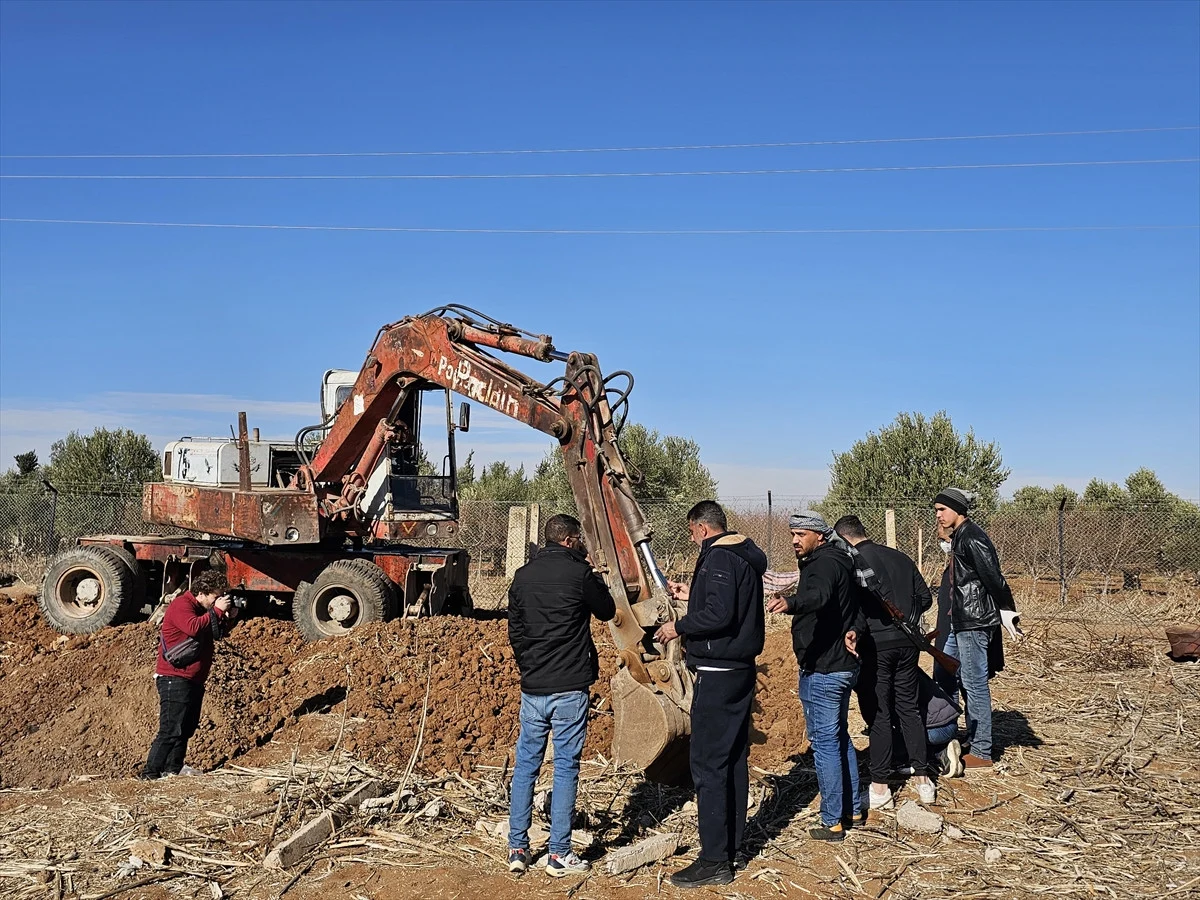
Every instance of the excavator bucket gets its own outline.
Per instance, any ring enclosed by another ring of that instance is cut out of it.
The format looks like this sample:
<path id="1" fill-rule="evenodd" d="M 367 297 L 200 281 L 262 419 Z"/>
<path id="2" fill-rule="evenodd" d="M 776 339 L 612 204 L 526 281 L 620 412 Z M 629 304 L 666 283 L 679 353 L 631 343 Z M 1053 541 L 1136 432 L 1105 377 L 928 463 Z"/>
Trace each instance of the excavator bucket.
<path id="1" fill-rule="evenodd" d="M 628 667 L 620 668 L 611 681 L 612 698 L 615 721 L 613 752 L 618 762 L 632 765 L 645 771 L 647 778 L 665 784 L 686 784 L 690 776 L 688 765 L 688 749 L 690 734 L 690 718 L 673 699 L 649 684 L 640 683 Z"/>

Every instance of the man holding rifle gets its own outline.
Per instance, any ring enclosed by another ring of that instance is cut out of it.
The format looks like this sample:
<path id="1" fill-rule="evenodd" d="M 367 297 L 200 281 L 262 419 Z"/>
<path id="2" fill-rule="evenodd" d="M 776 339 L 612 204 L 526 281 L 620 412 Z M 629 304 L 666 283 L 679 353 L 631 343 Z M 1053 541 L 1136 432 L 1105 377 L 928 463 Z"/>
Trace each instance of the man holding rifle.
<path id="1" fill-rule="evenodd" d="M 869 728 L 871 784 L 869 797 L 871 809 L 889 809 L 895 804 L 887 781 L 892 773 L 895 753 L 895 733 L 898 729 L 907 749 L 918 796 L 923 804 L 935 803 L 937 789 L 931 779 L 926 744 L 926 728 L 919 697 L 919 643 L 912 638 L 921 634 L 921 615 L 933 605 L 930 589 L 912 560 L 901 551 L 871 542 L 859 517 L 848 514 L 836 522 L 833 530 L 855 549 L 879 578 L 878 591 L 867 589 L 860 593 L 868 630 L 856 643 L 862 662 L 858 688 L 860 709 Z"/>

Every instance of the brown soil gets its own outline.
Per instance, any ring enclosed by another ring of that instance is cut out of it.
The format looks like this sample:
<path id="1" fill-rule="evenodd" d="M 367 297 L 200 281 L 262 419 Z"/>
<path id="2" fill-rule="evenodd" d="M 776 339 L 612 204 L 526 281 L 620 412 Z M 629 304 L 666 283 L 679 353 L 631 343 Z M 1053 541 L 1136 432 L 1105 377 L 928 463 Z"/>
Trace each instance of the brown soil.
<path id="1" fill-rule="evenodd" d="M 206 771 L 236 760 L 255 765 L 297 743 L 318 750 L 330 750 L 342 732 L 340 747 L 360 759 L 392 768 L 405 768 L 420 728 L 428 675 L 429 699 L 420 769 L 468 773 L 480 764 L 503 765 L 511 753 L 518 728 L 519 678 L 502 619 L 477 620 L 450 617 L 385 623 L 339 641 L 304 644 L 289 621 L 255 617 L 237 624 L 219 647 L 207 687 L 200 728 L 189 746 L 188 763 Z M 152 678 L 158 632 L 146 622 L 105 629 L 93 635 L 60 636 L 42 622 L 30 591 L 0 591 L 0 720 L 8 722 L 8 738 L 0 744 L 0 777 L 6 787 L 51 787 L 81 776 L 132 775 L 142 763 L 157 726 L 157 699 Z M 753 763 L 771 769 L 802 746 L 803 725 L 795 695 L 795 666 L 786 632 L 772 634 L 761 665 Z M 596 638 L 601 651 L 601 676 L 593 690 L 593 706 L 600 710 L 590 724 L 585 756 L 608 753 L 613 731 L 608 682 L 616 667 L 604 626 L 596 625 Z"/>

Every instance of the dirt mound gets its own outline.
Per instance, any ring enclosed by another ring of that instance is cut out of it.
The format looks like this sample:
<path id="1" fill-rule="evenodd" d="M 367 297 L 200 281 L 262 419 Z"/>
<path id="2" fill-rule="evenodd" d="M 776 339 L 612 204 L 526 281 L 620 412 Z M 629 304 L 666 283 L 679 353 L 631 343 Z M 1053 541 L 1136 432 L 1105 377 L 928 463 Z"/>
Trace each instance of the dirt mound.
<path id="1" fill-rule="evenodd" d="M 250 764 L 266 755 L 284 756 L 291 746 L 328 750 L 337 745 L 366 761 L 394 769 L 406 767 L 416 745 L 428 686 L 428 703 L 418 769 L 467 773 L 478 765 L 503 765 L 512 752 L 519 725 L 519 677 L 506 636 L 506 621 L 447 617 L 380 624 L 340 640 L 305 645 L 289 621 L 255 617 L 239 623 L 221 644 L 208 683 L 201 726 L 189 746 L 188 763 L 206 769 L 241 759 Z M 0 778 L 5 786 L 49 787 L 80 776 L 129 776 L 140 768 L 156 729 L 158 704 L 152 677 L 158 632 L 146 622 L 109 628 L 92 635 L 62 637 L 43 624 L 30 593 L 0 591 L 0 719 L 10 724 L 0 748 Z M 762 661 L 753 763 L 768 769 L 803 747 L 803 725 L 795 695 L 795 664 L 784 632 L 770 635 Z M 617 667 L 604 626 L 596 626 L 602 673 L 592 692 L 595 709 L 584 754 L 609 753 L 613 727 L 608 682 Z"/>

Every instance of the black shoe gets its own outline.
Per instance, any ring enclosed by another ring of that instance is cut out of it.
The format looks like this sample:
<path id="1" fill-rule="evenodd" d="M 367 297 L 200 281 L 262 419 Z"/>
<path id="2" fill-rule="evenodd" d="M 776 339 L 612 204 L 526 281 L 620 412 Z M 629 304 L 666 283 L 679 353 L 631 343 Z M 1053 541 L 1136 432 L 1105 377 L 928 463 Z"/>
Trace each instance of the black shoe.
<path id="1" fill-rule="evenodd" d="M 739 850 L 731 862 L 731 867 L 735 873 L 746 869 L 753 858 L 752 856 L 744 851 Z"/>
<path id="2" fill-rule="evenodd" d="M 675 887 L 688 888 L 710 885 L 724 885 L 732 883 L 734 877 L 732 867 L 728 861 L 709 861 L 702 859 L 698 859 L 691 864 L 670 877 L 670 881 Z"/>
<path id="3" fill-rule="evenodd" d="M 142 781 L 149 781 L 158 780 L 163 775 L 144 772 L 140 772 L 136 777 L 137 780 Z"/>
<path id="4" fill-rule="evenodd" d="M 840 842 L 844 840 L 846 833 L 845 829 L 840 822 L 838 824 L 829 827 L 825 826 L 809 829 L 809 834 L 812 839 L 817 840 L 831 842 Z"/>

